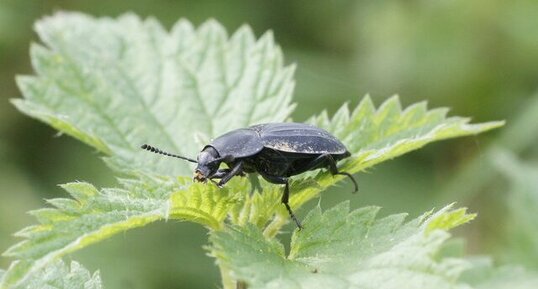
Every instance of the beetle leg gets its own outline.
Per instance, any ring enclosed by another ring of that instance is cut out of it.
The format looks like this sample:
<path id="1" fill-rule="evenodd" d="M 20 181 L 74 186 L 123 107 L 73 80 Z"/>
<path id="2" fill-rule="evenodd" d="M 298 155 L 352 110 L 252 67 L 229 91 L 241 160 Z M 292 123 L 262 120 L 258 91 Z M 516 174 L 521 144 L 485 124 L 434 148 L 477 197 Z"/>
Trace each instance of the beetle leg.
<path id="1" fill-rule="evenodd" d="M 332 175 L 342 175 L 346 176 L 352 181 L 354 185 L 354 189 L 353 193 L 356 193 L 358 190 L 358 186 L 356 181 L 353 176 L 349 173 L 345 172 L 340 172 L 337 167 L 334 158 L 329 154 L 327 154 L 325 155 L 329 166 L 329 169 Z"/>
<path id="2" fill-rule="evenodd" d="M 325 163 L 328 167 L 328 168 L 332 175 L 343 175 L 349 177 L 351 181 L 352 181 L 354 185 L 354 189 L 353 193 L 356 193 L 358 190 L 358 186 L 356 181 L 352 175 L 346 172 L 340 172 L 337 167 L 336 162 L 333 157 L 329 154 L 322 154 L 311 162 L 309 165 L 310 167 L 314 168 L 325 162 Z"/>
<path id="3" fill-rule="evenodd" d="M 230 179 L 236 175 L 243 173 L 242 172 L 243 166 L 243 162 L 241 161 L 239 161 L 227 174 L 223 175 L 221 179 L 218 183 L 217 185 L 220 187 L 224 186 Z"/>
<path id="4" fill-rule="evenodd" d="M 261 174 L 263 178 L 272 183 L 277 184 L 283 184 L 285 185 L 283 194 L 281 200 L 281 201 L 285 206 L 290 216 L 296 224 L 300 231 L 303 227 L 300 222 L 295 215 L 289 205 L 289 183 L 288 178 L 263 174 L 264 173 L 259 173 Z"/>
<path id="5" fill-rule="evenodd" d="M 210 177 L 210 179 L 220 179 L 222 178 L 232 170 L 228 168 L 226 169 L 219 169 L 215 174 Z"/>
<path id="6" fill-rule="evenodd" d="M 281 202 L 285 205 L 286 209 L 287 209 L 290 216 L 294 221 L 299 229 L 300 230 L 304 228 L 296 217 L 288 203 L 289 199 L 289 183 L 287 179 L 286 180 L 283 196 L 282 194 L 282 197 Z"/>

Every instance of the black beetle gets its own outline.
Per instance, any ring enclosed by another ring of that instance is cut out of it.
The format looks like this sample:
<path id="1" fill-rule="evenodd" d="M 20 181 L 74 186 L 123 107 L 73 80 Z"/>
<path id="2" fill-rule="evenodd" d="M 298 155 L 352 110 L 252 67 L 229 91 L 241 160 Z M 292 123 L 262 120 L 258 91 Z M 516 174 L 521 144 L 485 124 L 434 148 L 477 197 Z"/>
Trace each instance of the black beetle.
<path id="1" fill-rule="evenodd" d="M 285 185 L 281 201 L 286 207 L 291 217 L 300 229 L 301 225 L 288 204 L 289 194 L 289 177 L 311 170 L 322 168 L 328 168 L 332 175 L 345 175 L 351 179 L 355 187 L 355 193 L 358 189 L 357 183 L 351 174 L 339 171 L 335 164 L 340 160 L 350 156 L 345 146 L 335 137 L 326 131 L 315 126 L 299 123 L 266 123 L 231 131 L 215 139 L 203 148 L 196 160 L 165 152 L 150 145 L 144 144 L 141 148 L 157 153 L 183 159 L 197 164 L 194 175 L 194 181 L 204 182 L 208 180 L 221 179 L 217 184 L 220 188 L 229 181 L 232 177 L 246 173 L 258 173 L 268 182 Z M 223 162 L 229 167 L 224 169 L 218 169 Z"/>

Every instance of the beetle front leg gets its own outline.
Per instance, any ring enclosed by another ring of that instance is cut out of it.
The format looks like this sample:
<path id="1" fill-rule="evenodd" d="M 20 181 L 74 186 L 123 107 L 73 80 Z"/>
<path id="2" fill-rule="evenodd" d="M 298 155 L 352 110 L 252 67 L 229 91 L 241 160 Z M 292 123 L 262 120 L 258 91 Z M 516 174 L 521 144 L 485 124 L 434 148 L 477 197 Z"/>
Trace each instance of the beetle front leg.
<path id="1" fill-rule="evenodd" d="M 243 162 L 241 161 L 239 161 L 231 170 L 227 169 L 228 170 L 227 173 L 222 176 L 220 181 L 216 184 L 220 187 L 224 186 L 231 178 L 237 175 L 239 175 L 243 173 Z"/>
<path id="2" fill-rule="evenodd" d="M 221 179 L 231 171 L 232 170 L 228 168 L 226 169 L 219 169 L 215 174 L 210 177 L 210 179 Z"/>

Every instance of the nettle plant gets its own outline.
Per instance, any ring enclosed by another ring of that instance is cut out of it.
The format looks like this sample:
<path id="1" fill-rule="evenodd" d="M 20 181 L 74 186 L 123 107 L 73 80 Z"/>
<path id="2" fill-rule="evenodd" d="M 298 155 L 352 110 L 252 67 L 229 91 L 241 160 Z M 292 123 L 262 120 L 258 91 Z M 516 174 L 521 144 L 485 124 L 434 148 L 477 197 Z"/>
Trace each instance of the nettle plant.
<path id="1" fill-rule="evenodd" d="M 193 156 L 213 138 L 234 129 L 260 123 L 289 121 L 295 106 L 292 102 L 294 65 L 284 66 L 282 53 L 269 32 L 256 39 L 249 27 L 244 26 L 230 36 L 217 22 L 209 21 L 197 28 L 185 20 L 179 20 L 169 32 L 153 19 L 144 20 L 129 14 L 116 19 L 92 17 L 75 13 L 60 13 L 37 22 L 35 28 L 42 42 L 31 46 L 31 58 L 36 75 L 17 77 L 24 98 L 12 101 L 20 111 L 42 121 L 98 150 L 118 179 L 117 187 L 100 189 L 87 182 L 75 182 L 62 185 L 71 197 L 47 200 L 51 207 L 31 211 L 39 223 L 15 233 L 24 240 L 5 251 L 4 256 L 16 259 L 6 271 L 0 271 L 1 288 L 103 288 L 98 273 L 91 274 L 78 263 L 64 264 L 62 257 L 126 230 L 147 225 L 156 221 L 177 220 L 199 223 L 209 230 L 208 253 L 214 257 L 222 275 L 222 288 L 469 288 L 489 281 L 461 277 L 474 265 L 465 258 L 445 257 L 440 251 L 449 236 L 448 230 L 472 219 L 475 215 L 450 206 L 407 221 L 405 213 L 377 218 L 378 206 L 350 210 L 348 201 L 326 210 L 316 207 L 304 217 L 304 230 L 294 230 L 288 254 L 276 236 L 291 219 L 280 201 L 283 187 L 262 181 L 263 192 L 251 193 L 250 182 L 245 178 L 235 178 L 222 189 L 212 184 L 199 184 L 192 181 L 193 164 L 144 152 L 139 148 L 142 143 L 152 143 L 178 154 Z M 331 117 L 325 111 L 306 121 L 330 132 L 344 143 L 352 155 L 339 163 L 341 170 L 355 173 L 438 140 L 476 134 L 501 126 L 502 122 L 470 124 L 468 118 L 446 116 L 447 108 L 427 110 L 425 101 L 402 109 L 398 97 L 392 97 L 376 108 L 367 95 L 352 110 L 345 104 Z M 296 210 L 342 179 L 323 170 L 318 170 L 293 177 L 290 205 Z"/>

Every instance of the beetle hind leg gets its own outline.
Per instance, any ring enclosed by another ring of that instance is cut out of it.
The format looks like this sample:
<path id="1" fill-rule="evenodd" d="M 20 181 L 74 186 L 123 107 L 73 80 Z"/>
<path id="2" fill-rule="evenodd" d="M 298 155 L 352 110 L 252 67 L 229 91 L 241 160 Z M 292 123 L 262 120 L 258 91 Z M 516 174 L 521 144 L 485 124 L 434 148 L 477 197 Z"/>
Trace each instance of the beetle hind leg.
<path id="1" fill-rule="evenodd" d="M 351 193 L 356 193 L 358 190 L 358 185 L 356 181 L 353 176 L 349 173 L 345 172 L 339 172 L 339 171 L 335 173 L 330 172 L 334 175 L 342 175 L 346 176 L 353 182 L 354 186 L 354 191 Z"/>
<path id="2" fill-rule="evenodd" d="M 329 154 L 323 154 L 311 162 L 314 162 L 312 163 L 318 162 L 325 161 L 328 167 L 328 168 L 332 175 L 341 175 L 346 176 L 352 181 L 354 185 L 354 189 L 353 193 L 356 193 L 358 190 L 358 185 L 355 179 L 350 173 L 344 172 L 339 171 L 337 167 L 336 162 L 333 157 Z"/>

